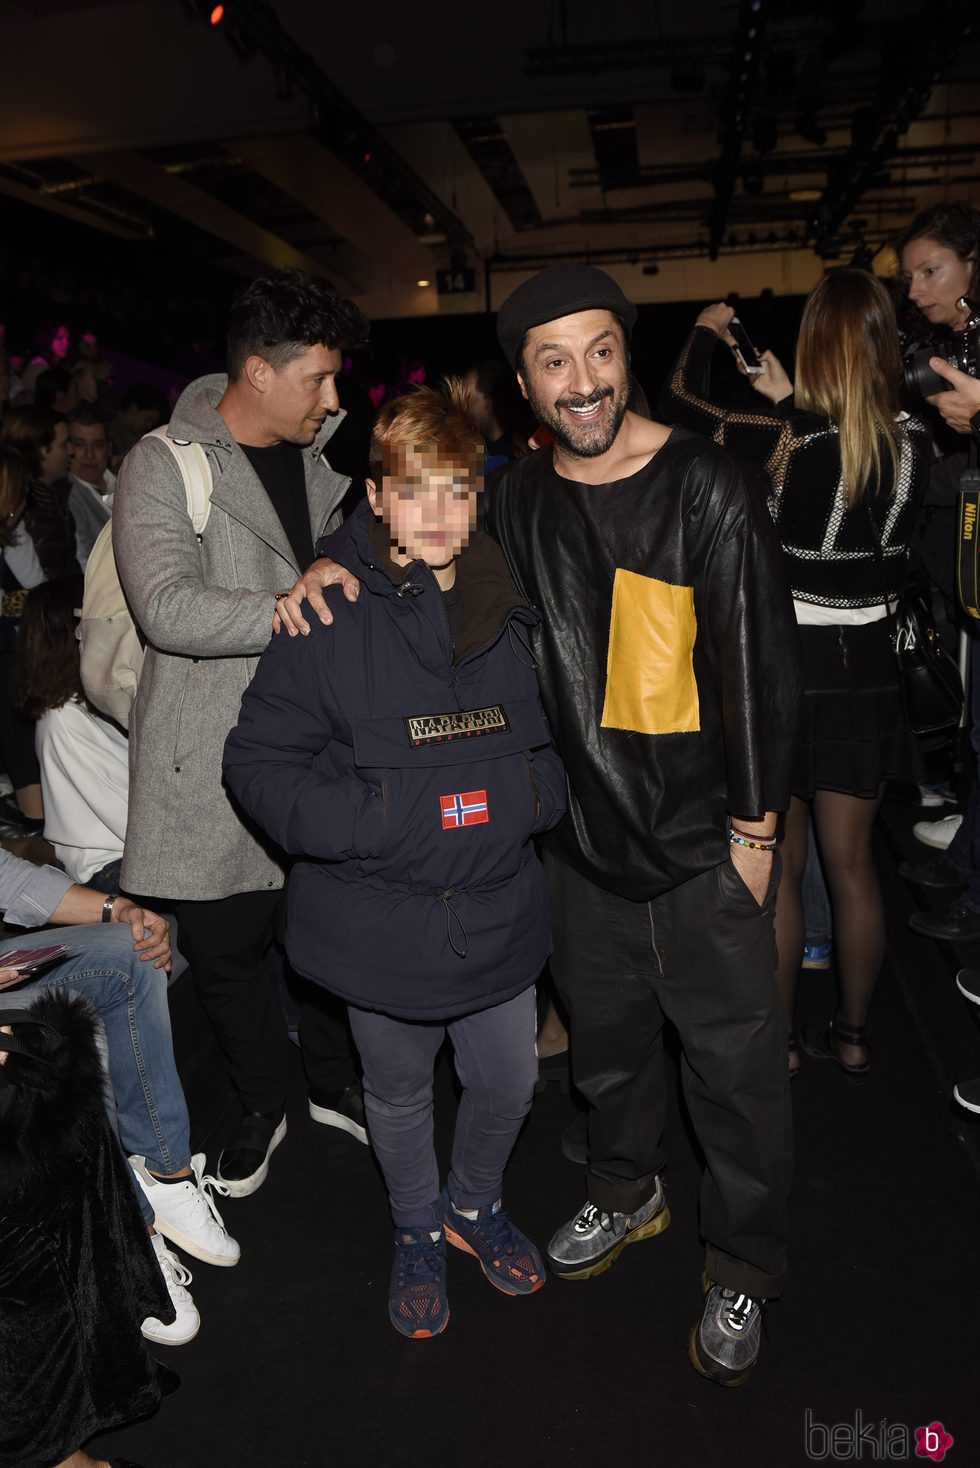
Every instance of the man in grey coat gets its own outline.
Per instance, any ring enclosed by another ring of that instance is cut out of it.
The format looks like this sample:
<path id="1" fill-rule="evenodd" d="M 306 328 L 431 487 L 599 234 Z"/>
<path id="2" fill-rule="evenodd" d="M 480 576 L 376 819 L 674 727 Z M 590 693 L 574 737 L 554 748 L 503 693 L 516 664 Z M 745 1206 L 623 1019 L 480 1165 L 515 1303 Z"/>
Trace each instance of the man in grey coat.
<path id="1" fill-rule="evenodd" d="M 314 541 L 340 523 L 339 505 L 350 482 L 332 471 L 323 450 L 341 420 L 336 384 L 342 353 L 366 339 L 366 323 L 357 308 L 299 271 L 280 270 L 251 284 L 233 305 L 228 340 L 228 375 L 199 378 L 181 394 L 167 431 L 172 440 L 201 444 L 211 469 L 210 513 L 202 535 L 195 534 L 178 465 L 168 446 L 151 436 L 140 441 L 123 462 L 114 501 L 113 542 L 121 581 L 148 647 L 130 727 L 131 791 L 122 881 L 125 889 L 175 903 L 179 940 L 224 1053 L 244 1112 L 238 1132 L 219 1160 L 218 1174 L 234 1197 L 250 1194 L 266 1179 L 269 1155 L 286 1132 L 287 1032 L 267 959 L 281 920 L 285 858 L 238 812 L 222 782 L 222 750 L 257 662 L 271 635 L 277 596 L 311 560 Z M 366 1140 L 361 1117 L 351 1113 L 353 1068 L 345 1038 L 338 1044 L 334 1020 L 311 1003 L 302 1020 L 312 1115 Z M 327 1054 L 319 1073 L 312 1058 L 320 1048 Z"/>

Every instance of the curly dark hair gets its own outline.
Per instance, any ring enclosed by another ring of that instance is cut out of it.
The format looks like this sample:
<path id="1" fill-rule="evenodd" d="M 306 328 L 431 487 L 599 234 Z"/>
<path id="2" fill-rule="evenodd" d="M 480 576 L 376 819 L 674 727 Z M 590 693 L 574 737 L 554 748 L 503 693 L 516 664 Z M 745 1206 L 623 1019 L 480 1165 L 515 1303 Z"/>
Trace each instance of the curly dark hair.
<path id="1" fill-rule="evenodd" d="M 297 269 L 281 269 L 255 280 L 238 295 L 231 308 L 227 345 L 227 367 L 230 380 L 238 380 L 249 355 L 260 355 L 278 372 L 307 347 L 323 344 L 332 349 L 356 350 L 367 343 L 368 324 L 357 306 L 336 294 L 326 282 L 318 280 Z"/>
<path id="2" fill-rule="evenodd" d="M 10 697 L 14 707 L 31 719 L 37 719 L 50 710 L 59 708 L 74 696 L 84 698 L 80 672 L 80 650 L 76 635 L 76 609 L 81 607 L 85 580 L 78 574 L 43 583 L 30 590 L 24 601 L 10 686 Z"/>
<path id="3" fill-rule="evenodd" d="M 912 241 L 925 238 L 935 239 L 940 245 L 952 251 L 965 263 L 973 259 L 973 270 L 970 283 L 970 291 L 975 297 L 980 290 L 980 211 L 962 201 L 937 205 L 923 211 L 903 230 L 894 238 L 893 247 L 901 262 L 902 251 Z"/>

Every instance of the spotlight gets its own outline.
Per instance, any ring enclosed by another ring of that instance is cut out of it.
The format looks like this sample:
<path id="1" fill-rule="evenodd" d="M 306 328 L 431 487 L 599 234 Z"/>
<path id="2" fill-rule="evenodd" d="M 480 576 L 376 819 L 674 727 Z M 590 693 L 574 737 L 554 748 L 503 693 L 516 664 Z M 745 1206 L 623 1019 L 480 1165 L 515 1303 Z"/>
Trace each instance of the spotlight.
<path id="1" fill-rule="evenodd" d="M 429 279 L 425 278 L 419 278 L 416 283 L 418 288 L 424 288 L 429 287 L 431 283 Z"/>
<path id="2" fill-rule="evenodd" d="M 224 17 L 224 5 L 219 3 L 212 8 L 209 15 L 209 21 L 212 27 L 216 27 L 220 25 Z"/>

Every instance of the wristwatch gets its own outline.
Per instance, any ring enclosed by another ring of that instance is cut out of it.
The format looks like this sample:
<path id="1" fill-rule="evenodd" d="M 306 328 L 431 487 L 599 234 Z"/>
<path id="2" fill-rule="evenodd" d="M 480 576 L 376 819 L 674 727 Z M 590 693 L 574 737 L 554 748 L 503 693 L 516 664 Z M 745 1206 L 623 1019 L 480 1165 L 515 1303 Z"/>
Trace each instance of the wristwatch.
<path id="1" fill-rule="evenodd" d="M 106 897 L 102 907 L 101 918 L 102 923 L 109 923 L 112 919 L 113 910 L 119 894 L 111 894 Z"/>

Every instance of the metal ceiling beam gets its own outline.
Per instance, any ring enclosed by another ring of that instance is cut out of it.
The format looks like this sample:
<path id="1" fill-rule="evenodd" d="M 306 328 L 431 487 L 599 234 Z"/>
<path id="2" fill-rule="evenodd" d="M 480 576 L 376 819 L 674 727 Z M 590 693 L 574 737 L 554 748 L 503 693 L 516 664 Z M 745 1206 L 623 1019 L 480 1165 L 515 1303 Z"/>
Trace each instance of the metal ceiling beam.
<path id="1" fill-rule="evenodd" d="M 740 0 L 728 87 L 721 109 L 719 133 L 720 156 L 715 173 L 715 197 L 709 222 L 709 251 L 711 259 L 716 259 L 727 227 L 729 209 L 734 191 L 742 145 L 748 122 L 748 105 L 758 71 L 764 42 L 766 0 Z"/>
<path id="2" fill-rule="evenodd" d="M 66 202 L 61 198 L 44 193 L 41 189 L 16 181 L 0 173 L 0 193 L 74 222 L 97 228 L 103 232 L 128 241 L 144 241 L 152 235 L 151 228 L 129 227 L 97 211 Z"/>
<path id="3" fill-rule="evenodd" d="M 940 6 L 929 0 L 908 30 L 916 45 L 896 45 L 883 60 L 879 92 L 873 104 L 853 114 L 853 139 L 815 207 L 815 223 L 810 235 L 819 251 L 828 246 L 839 227 L 897 153 L 899 136 L 926 110 L 933 88 L 957 59 L 964 40 L 976 33 L 976 0 L 948 0 Z"/>
<path id="4" fill-rule="evenodd" d="M 288 134 L 270 137 L 231 140 L 227 146 L 249 166 L 295 200 L 378 265 L 395 280 L 405 281 L 431 275 L 437 266 L 432 253 L 364 181 L 308 134 Z"/>
<path id="5" fill-rule="evenodd" d="M 234 47 L 243 45 L 260 53 L 275 67 L 282 87 L 303 93 L 312 103 L 316 120 L 315 133 L 322 143 L 363 177 L 396 213 L 403 213 L 397 202 L 409 198 L 421 218 L 428 213 L 456 251 L 474 249 L 473 237 L 459 219 L 398 154 L 379 130 L 357 109 L 352 101 L 334 84 L 310 54 L 287 33 L 273 7 L 262 0 L 235 0 L 218 29 Z M 196 10 L 206 8 L 190 0 Z"/>
<path id="6" fill-rule="evenodd" d="M 678 183 L 699 182 L 713 177 L 716 160 L 706 159 L 697 163 L 654 165 L 641 166 L 629 174 L 605 176 L 605 184 L 610 191 L 674 185 Z M 827 173 L 843 156 L 841 149 L 810 150 L 804 153 L 770 153 L 739 162 L 739 173 L 766 177 L 794 174 Z M 898 149 L 889 157 L 888 167 L 923 168 L 946 162 L 965 162 L 980 153 L 979 142 Z M 598 169 L 594 168 L 569 169 L 569 188 L 594 188 L 600 180 Z"/>
<path id="7" fill-rule="evenodd" d="M 299 268 L 315 275 L 328 277 L 339 292 L 346 295 L 361 294 L 361 289 L 271 232 L 263 228 L 180 176 L 168 173 L 161 167 L 136 152 L 124 151 L 85 155 L 78 165 L 217 237 L 266 266 Z"/>

